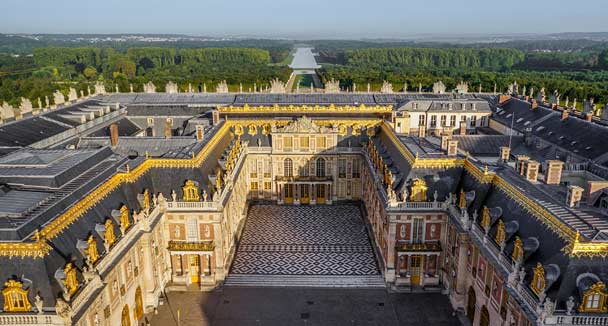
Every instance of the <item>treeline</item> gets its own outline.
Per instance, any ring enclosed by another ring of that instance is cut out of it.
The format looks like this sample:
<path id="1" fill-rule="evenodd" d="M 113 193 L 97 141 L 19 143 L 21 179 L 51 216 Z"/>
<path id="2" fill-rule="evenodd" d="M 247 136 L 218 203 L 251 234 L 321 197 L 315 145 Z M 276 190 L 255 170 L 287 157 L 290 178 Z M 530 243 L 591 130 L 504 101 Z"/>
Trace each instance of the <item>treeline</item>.
<path id="1" fill-rule="evenodd" d="M 608 71 L 528 71 L 522 70 L 500 71 L 493 71 L 458 69 L 449 69 L 385 68 L 381 69 L 366 67 L 356 67 L 337 65 L 326 65 L 319 72 L 323 82 L 333 79 L 339 80 L 342 87 L 352 88 L 355 83 L 358 91 L 364 91 L 369 83 L 373 91 L 379 91 L 381 85 L 384 80 L 392 82 L 394 91 L 402 91 L 406 82 L 408 86 L 408 91 L 412 92 L 417 90 L 420 83 L 424 91 L 432 91 L 432 84 L 440 80 L 446 85 L 447 89 L 453 89 L 461 81 L 469 82 L 469 92 L 476 92 L 481 84 L 483 92 L 492 92 L 496 83 L 498 92 L 505 92 L 509 84 L 516 80 L 521 87 L 526 84 L 528 91 L 532 87 L 537 91 L 544 87 L 548 94 L 557 89 L 562 95 L 563 100 L 567 95 L 571 101 L 576 97 L 582 103 L 581 99 L 593 97 L 596 103 L 608 104 L 608 90 L 605 86 L 608 82 Z"/>
<path id="2" fill-rule="evenodd" d="M 157 47 L 128 48 L 124 52 L 109 48 L 85 47 L 49 47 L 35 49 L 33 56 L 16 56 L 0 55 L 0 101 L 4 100 L 14 104 L 18 103 L 20 97 L 34 99 L 48 95 L 58 89 L 66 92 L 69 87 L 84 89 L 98 81 L 104 82 L 109 90 L 113 91 L 117 85 L 121 92 L 128 92 L 133 87 L 134 91 L 142 91 L 145 83 L 152 80 L 161 90 L 169 80 L 178 83 L 182 90 L 187 90 L 190 83 L 196 91 L 205 87 L 212 92 L 216 84 L 225 79 L 231 90 L 238 91 L 241 84 L 244 91 L 258 87 L 268 86 L 272 79 L 277 78 L 287 81 L 291 70 L 286 66 L 272 66 L 273 59 L 269 50 L 248 48 L 186 48 L 180 49 Z"/>
<path id="3" fill-rule="evenodd" d="M 383 66 L 402 67 L 434 68 L 443 69 L 465 69 L 463 68 L 493 70 L 508 69 L 524 61 L 525 53 L 518 50 L 512 49 L 463 49 L 459 48 L 443 49 L 419 48 L 375 48 L 373 49 L 367 49 L 349 50 L 345 51 L 345 59 L 347 64 L 351 66 L 366 66 L 379 67 Z"/>

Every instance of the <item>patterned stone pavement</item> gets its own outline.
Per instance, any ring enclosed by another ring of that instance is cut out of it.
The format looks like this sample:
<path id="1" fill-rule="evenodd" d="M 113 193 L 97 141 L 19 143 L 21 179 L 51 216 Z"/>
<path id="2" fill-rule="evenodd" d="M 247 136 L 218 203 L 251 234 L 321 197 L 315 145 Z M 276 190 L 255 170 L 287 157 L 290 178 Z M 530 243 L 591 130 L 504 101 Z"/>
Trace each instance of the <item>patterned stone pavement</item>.
<path id="1" fill-rule="evenodd" d="M 231 269 L 231 274 L 296 275 L 374 275 L 379 274 L 373 251 L 359 208 L 354 205 L 283 206 L 260 204 L 251 206 L 241 241 Z"/>

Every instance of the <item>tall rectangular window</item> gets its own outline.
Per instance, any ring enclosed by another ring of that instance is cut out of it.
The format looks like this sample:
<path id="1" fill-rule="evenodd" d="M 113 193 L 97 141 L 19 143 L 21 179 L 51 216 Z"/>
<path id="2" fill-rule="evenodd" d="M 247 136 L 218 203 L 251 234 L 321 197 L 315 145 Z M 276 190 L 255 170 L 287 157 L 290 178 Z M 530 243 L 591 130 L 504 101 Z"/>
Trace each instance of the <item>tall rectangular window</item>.
<path id="1" fill-rule="evenodd" d="M 304 151 L 308 151 L 309 149 L 309 137 L 307 136 L 304 136 L 300 137 L 300 150 Z"/>
<path id="2" fill-rule="evenodd" d="M 471 118 L 470 123 L 471 127 L 476 127 L 477 123 L 477 117 L 475 116 L 471 116 Z"/>
<path id="3" fill-rule="evenodd" d="M 317 137 L 317 147 L 321 149 L 325 149 L 326 147 L 326 140 L 325 136 L 320 136 L 322 137 Z"/>
<path id="4" fill-rule="evenodd" d="M 285 151 L 291 151 L 293 146 L 293 139 L 290 135 L 289 137 L 283 137 L 283 146 Z"/>
<path id="5" fill-rule="evenodd" d="M 423 237 L 424 219 L 422 218 L 414 218 L 413 223 L 413 243 L 422 243 L 423 241 Z"/>
<path id="6" fill-rule="evenodd" d="M 437 119 L 436 115 L 432 115 L 431 118 L 430 125 L 432 128 L 436 127 L 437 123 L 436 119 L 437 121 Z"/>
<path id="7" fill-rule="evenodd" d="M 341 178 L 345 178 L 346 176 L 346 160 L 344 159 L 339 159 L 338 162 L 338 177 Z"/>
<path id="8" fill-rule="evenodd" d="M 441 118 L 441 126 L 444 127 L 446 126 L 446 122 L 447 120 L 446 115 L 442 115 Z"/>
<path id="9" fill-rule="evenodd" d="M 271 164 L 270 160 L 265 160 L 264 163 L 264 178 L 270 178 L 271 176 Z"/>
<path id="10" fill-rule="evenodd" d="M 452 115 L 450 118 L 450 126 L 454 127 L 455 125 L 456 127 L 456 115 Z"/>
<path id="11" fill-rule="evenodd" d="M 420 115 L 419 118 L 419 124 L 417 125 L 421 126 L 424 126 L 425 124 L 425 115 Z"/>
<path id="12" fill-rule="evenodd" d="M 190 218 L 187 220 L 186 229 L 186 233 L 187 241 L 198 241 L 199 239 L 199 233 L 198 222 L 197 218 Z"/>
<path id="13" fill-rule="evenodd" d="M 251 160 L 253 161 L 250 161 L 250 178 L 257 178 L 257 162 L 255 160 Z"/>
<path id="14" fill-rule="evenodd" d="M 352 177 L 355 178 L 360 178 L 361 168 L 361 163 L 359 159 L 353 159 L 352 173 Z"/>

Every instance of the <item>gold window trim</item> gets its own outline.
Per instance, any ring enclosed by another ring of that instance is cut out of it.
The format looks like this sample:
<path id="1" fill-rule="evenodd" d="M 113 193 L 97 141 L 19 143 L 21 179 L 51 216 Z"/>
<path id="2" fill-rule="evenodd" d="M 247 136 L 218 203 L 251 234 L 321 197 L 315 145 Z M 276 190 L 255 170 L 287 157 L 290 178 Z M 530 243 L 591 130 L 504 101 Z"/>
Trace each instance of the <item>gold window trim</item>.
<path id="1" fill-rule="evenodd" d="M 200 197 L 198 191 L 199 193 L 199 190 L 194 181 L 190 180 L 187 180 L 183 188 L 183 200 L 186 201 L 199 201 Z"/>
<path id="2" fill-rule="evenodd" d="M 599 281 L 591 286 L 588 290 L 583 293 L 583 299 L 579 308 L 579 312 L 588 313 L 604 313 L 608 312 L 608 308 L 606 306 L 606 299 L 608 295 L 606 291 L 606 286 L 603 282 Z M 592 295 L 599 295 L 599 303 L 597 308 L 586 308 L 588 300 L 590 300 Z"/>
<path id="3" fill-rule="evenodd" d="M 544 268 L 540 262 L 539 261 L 533 271 L 533 278 L 531 283 L 530 286 L 533 292 L 537 295 L 538 295 L 545 290 L 546 283 L 545 278 L 545 273 Z"/>
<path id="4" fill-rule="evenodd" d="M 427 192 L 428 188 L 425 181 L 421 179 L 414 179 L 412 184 L 411 191 L 410 200 L 414 202 L 419 202 L 426 201 L 427 199 Z"/>
<path id="5" fill-rule="evenodd" d="M 4 285 L 5 286 L 2 292 L 4 299 L 4 312 L 29 312 L 32 306 L 28 298 L 28 290 L 24 290 L 21 282 L 12 279 L 7 281 Z"/>

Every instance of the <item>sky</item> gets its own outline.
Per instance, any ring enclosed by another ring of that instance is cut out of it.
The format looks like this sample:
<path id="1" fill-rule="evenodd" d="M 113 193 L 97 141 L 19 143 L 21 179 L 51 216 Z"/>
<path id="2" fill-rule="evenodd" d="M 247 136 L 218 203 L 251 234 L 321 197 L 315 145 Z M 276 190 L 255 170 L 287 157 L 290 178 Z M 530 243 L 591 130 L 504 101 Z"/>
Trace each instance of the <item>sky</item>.
<path id="1" fill-rule="evenodd" d="M 457 35 L 462 34 L 492 34 L 582 32 L 608 32 L 608 0 L 489 0 L 334 0 L 185 0 L 0 0 L 0 33 L 168 33 L 213 36 L 252 36 L 302 38 L 397 38 L 425 34 Z"/>

